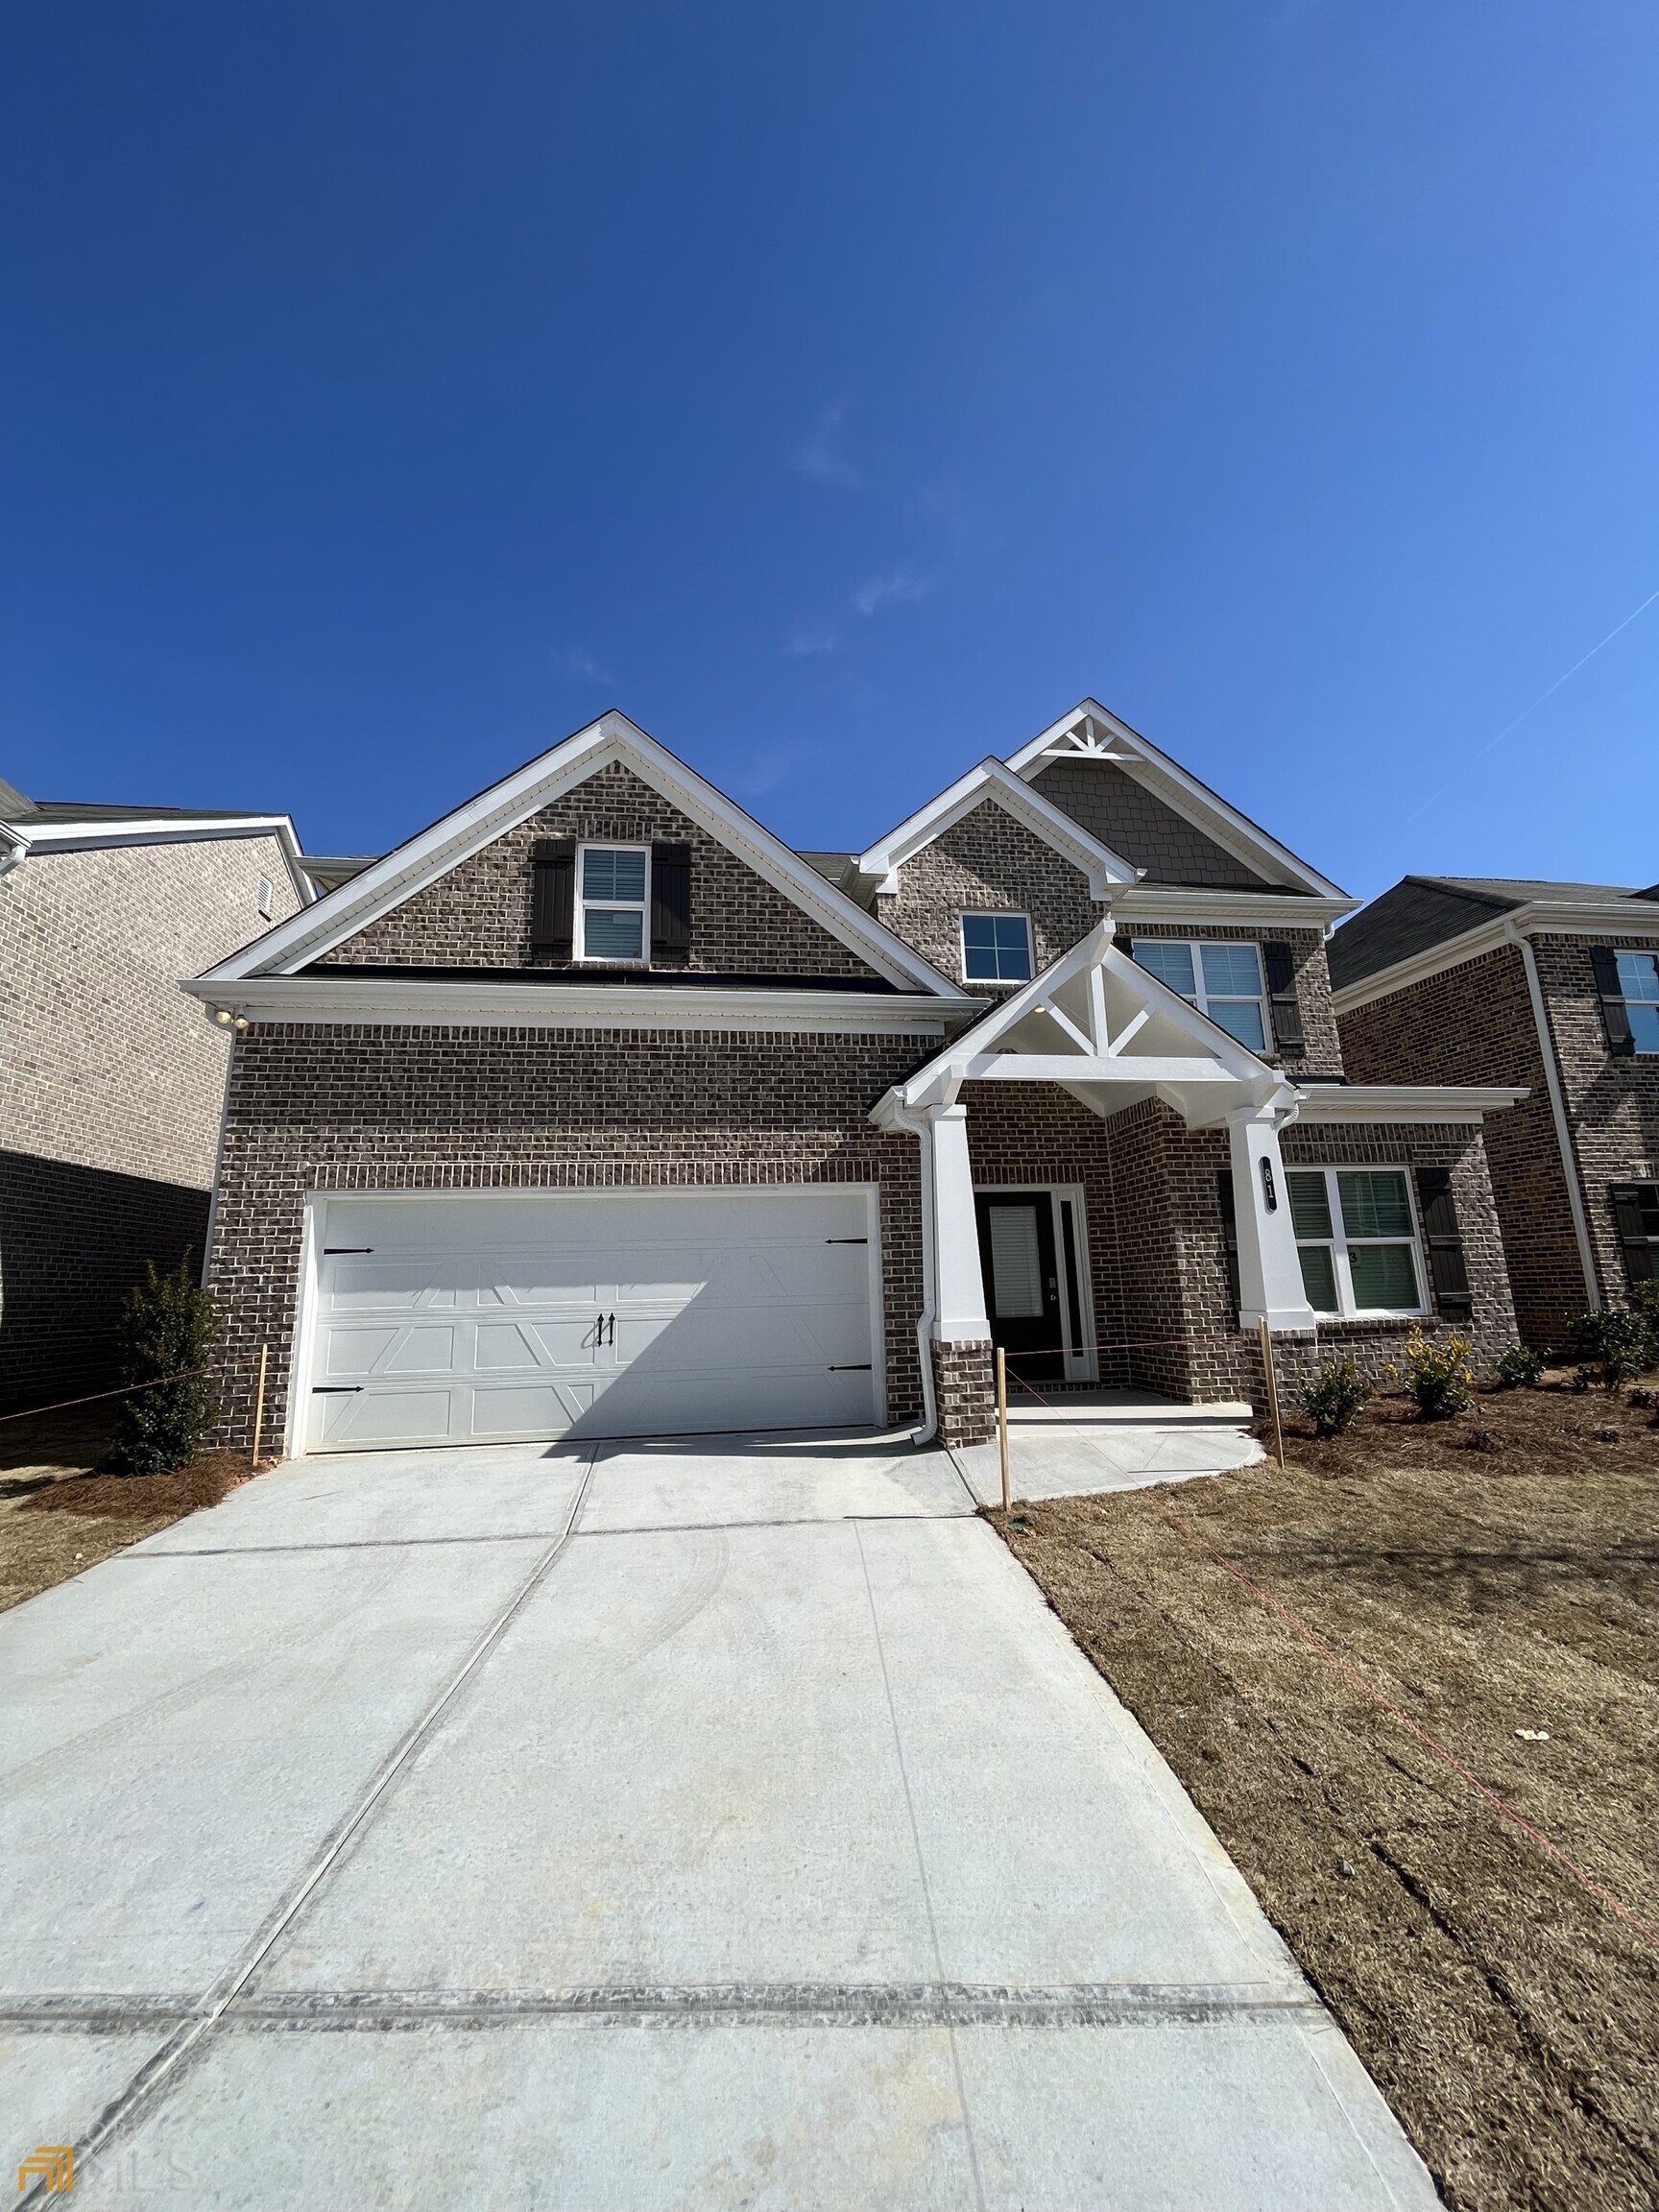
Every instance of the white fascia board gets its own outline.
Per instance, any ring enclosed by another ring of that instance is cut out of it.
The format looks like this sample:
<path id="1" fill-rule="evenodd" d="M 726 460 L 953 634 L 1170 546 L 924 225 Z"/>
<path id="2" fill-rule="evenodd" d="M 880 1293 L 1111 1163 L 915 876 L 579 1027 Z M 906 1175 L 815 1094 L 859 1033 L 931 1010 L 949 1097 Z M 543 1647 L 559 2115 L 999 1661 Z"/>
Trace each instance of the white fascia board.
<path id="1" fill-rule="evenodd" d="M 553 1028 L 885 1034 L 943 1038 L 977 1011 L 980 1001 L 919 994 L 564 983 L 513 983 L 353 978 L 349 970 L 293 976 L 253 976 L 227 982 L 204 976 L 181 987 L 209 1007 L 258 1023 Z"/>
<path id="2" fill-rule="evenodd" d="M 892 983 L 950 998 L 960 996 L 955 986 L 739 807 L 621 714 L 613 710 L 482 793 L 316 902 L 315 905 L 210 972 L 203 980 L 230 983 L 256 974 L 292 974 L 389 912 L 392 908 L 613 761 L 630 769 Z"/>
<path id="3" fill-rule="evenodd" d="M 1510 1109 L 1529 1095 L 1527 1088 L 1416 1085 L 1353 1085 L 1308 1086 L 1300 1094 L 1298 1118 L 1303 1123 L 1459 1122 L 1479 1123 L 1486 1115 Z"/>
<path id="4" fill-rule="evenodd" d="M 0 832 L 20 847 L 19 858 L 30 853 L 68 853 L 146 846 L 272 837 L 279 843 L 291 881 L 303 905 L 313 902 L 316 893 L 304 874 L 301 847 L 290 816 L 230 816 L 181 819 L 137 816 L 101 822 L 0 825 Z"/>
<path id="5" fill-rule="evenodd" d="M 1575 903 L 1533 902 L 1497 914 L 1467 930 L 1333 992 L 1334 1010 L 1340 1016 L 1484 956 L 1519 936 L 1572 935 L 1617 943 L 1659 938 L 1659 904 L 1654 904 L 1649 922 L 1640 920 L 1641 901 Z"/>
<path id="6" fill-rule="evenodd" d="M 1271 870 L 1307 892 L 1323 898 L 1343 899 L 1342 888 L 1322 875 L 1095 700 L 1087 699 L 1009 757 L 1007 766 L 1027 781 L 1054 759 L 1098 757 L 1122 768 L 1247 867 Z M 1066 742 L 1085 717 L 1103 728 L 1105 742 L 1084 750 Z"/>
<path id="7" fill-rule="evenodd" d="M 1116 888 L 1135 883 L 1139 872 L 998 760 L 988 757 L 857 857 L 860 875 L 881 878 L 877 896 L 893 896 L 898 890 L 897 872 L 908 860 L 983 803 L 997 803 L 1083 873 L 1089 879 L 1091 897 L 1101 902 Z"/>
<path id="8" fill-rule="evenodd" d="M 1285 892 L 1202 889 L 1142 881 L 1115 895 L 1114 909 L 1124 928 L 1131 931 L 1135 921 L 1190 924 L 1200 929 L 1206 926 L 1276 926 L 1322 931 L 1359 908 L 1363 902 L 1351 897 L 1332 898 Z"/>

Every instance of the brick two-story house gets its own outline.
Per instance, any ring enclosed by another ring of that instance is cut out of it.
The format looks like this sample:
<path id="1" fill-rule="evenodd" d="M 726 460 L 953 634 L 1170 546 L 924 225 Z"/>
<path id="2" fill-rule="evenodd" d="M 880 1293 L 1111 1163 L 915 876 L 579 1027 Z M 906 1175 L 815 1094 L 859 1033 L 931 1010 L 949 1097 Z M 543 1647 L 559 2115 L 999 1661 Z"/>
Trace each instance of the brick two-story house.
<path id="1" fill-rule="evenodd" d="M 1328 927 L 1354 905 L 1334 884 L 1097 705 L 1088 701 L 1004 760 L 988 759 L 864 852 L 796 854 L 620 714 L 612 712 L 376 861 L 346 864 L 319 902 L 190 987 L 211 1011 L 238 1022 L 222 1143 L 210 1279 L 227 1314 L 226 1438 L 247 1439 L 259 1348 L 270 1347 L 273 1430 L 303 1449 L 878 1422 L 967 1438 L 987 1429 L 994 1343 L 1033 1389 L 1131 1382 L 1194 1399 L 1256 1391 L 1263 1319 L 1292 1378 L 1342 1347 L 1375 1366 L 1398 1350 L 1410 1318 L 1455 1321 L 1491 1352 L 1514 1334 L 1481 1130 L 1516 1094 L 1503 1087 L 1345 1084 L 1325 957 Z"/>
<path id="2" fill-rule="evenodd" d="M 204 1249 L 229 1041 L 180 994 L 180 981 L 293 914 L 311 894 L 288 817 L 33 800 L 0 781 L 0 1407 L 30 1407 L 102 1388 L 114 1382 L 115 1328 L 124 1296 L 150 1259 L 166 1267 Z"/>
<path id="3" fill-rule="evenodd" d="M 1641 891 L 1576 883 L 1407 877 L 1338 929 L 1330 950 L 1342 1051 L 1353 1075 L 1386 1082 L 1407 1070 L 1437 1081 L 1524 1086 L 1527 1099 L 1494 1125 L 1487 1142 L 1519 1323 L 1528 1341 L 1541 1348 L 1562 1345 L 1572 1320 L 1586 1310 L 1626 1303 L 1631 1283 L 1659 1274 L 1659 885 Z"/>

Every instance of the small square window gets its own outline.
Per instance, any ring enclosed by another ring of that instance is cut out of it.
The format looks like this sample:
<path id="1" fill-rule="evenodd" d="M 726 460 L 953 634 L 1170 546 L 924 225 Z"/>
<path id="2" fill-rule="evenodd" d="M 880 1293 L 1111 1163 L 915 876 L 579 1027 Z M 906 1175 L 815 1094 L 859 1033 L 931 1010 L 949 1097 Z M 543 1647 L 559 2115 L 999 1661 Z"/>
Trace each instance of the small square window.
<path id="1" fill-rule="evenodd" d="M 637 963 L 647 959 L 646 912 L 649 853 L 642 847 L 584 846 L 580 855 L 580 946 L 576 956 L 583 960 Z"/>
<path id="2" fill-rule="evenodd" d="M 1027 916 L 1012 914 L 964 913 L 961 917 L 964 973 L 969 981 L 1024 982 L 1030 980 L 1034 973 L 1030 926 Z"/>

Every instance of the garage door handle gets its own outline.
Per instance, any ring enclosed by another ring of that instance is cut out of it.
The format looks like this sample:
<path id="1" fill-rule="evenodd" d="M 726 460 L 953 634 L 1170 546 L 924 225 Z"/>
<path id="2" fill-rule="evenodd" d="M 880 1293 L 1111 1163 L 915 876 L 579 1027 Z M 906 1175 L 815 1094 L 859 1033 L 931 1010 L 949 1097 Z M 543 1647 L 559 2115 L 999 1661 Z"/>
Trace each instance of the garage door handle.
<path id="1" fill-rule="evenodd" d="M 322 1386 L 313 1386 L 313 1394 L 360 1394 L 363 1385 L 324 1385 Z"/>
<path id="2" fill-rule="evenodd" d="M 863 1363 L 853 1363 L 833 1364 L 829 1367 L 828 1372 L 872 1372 L 873 1363 L 868 1362 Z"/>

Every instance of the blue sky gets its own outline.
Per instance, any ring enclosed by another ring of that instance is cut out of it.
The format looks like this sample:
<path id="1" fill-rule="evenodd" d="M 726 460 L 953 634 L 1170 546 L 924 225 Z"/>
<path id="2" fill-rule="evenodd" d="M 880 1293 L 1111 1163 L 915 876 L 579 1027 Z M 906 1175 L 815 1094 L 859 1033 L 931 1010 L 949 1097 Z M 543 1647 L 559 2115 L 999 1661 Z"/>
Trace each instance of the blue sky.
<path id="1" fill-rule="evenodd" d="M 1643 4 L 1227 4 L 610 6 L 187 0 L 15 0 L 0 16 L 0 773 L 37 795 L 288 808 L 312 851 L 377 851 L 614 704 L 800 845 L 862 845 L 986 752 L 1005 752 L 1091 692 L 1358 893 L 1415 871 L 1554 875 L 1645 884 L 1659 877 L 1659 601 L 1503 736 L 1499 733 L 1659 585 L 1659 12 Z"/>

